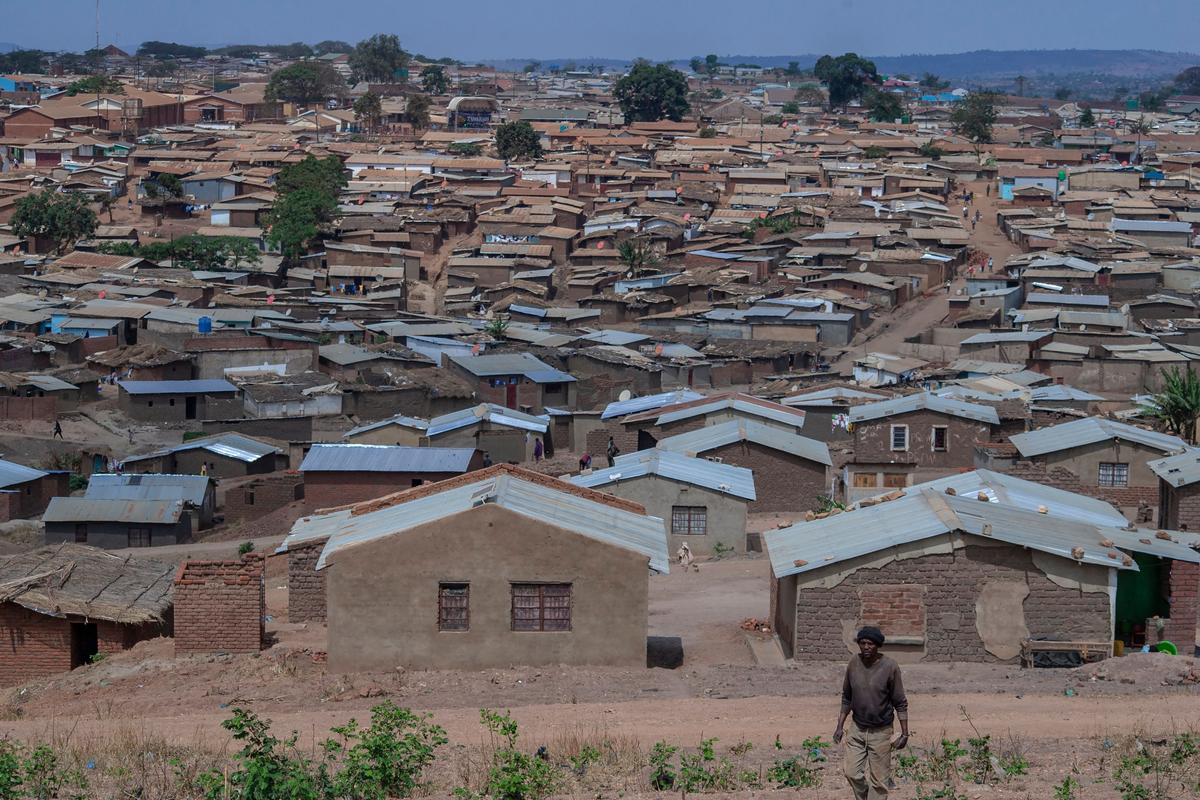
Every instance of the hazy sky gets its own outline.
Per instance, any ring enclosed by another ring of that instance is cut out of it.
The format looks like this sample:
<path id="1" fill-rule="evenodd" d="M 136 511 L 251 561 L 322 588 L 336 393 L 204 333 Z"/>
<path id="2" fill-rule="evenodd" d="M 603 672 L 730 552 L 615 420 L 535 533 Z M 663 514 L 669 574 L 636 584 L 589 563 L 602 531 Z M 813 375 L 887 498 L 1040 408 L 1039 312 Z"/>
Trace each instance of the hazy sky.
<path id="1" fill-rule="evenodd" d="M 972 49 L 1135 48 L 1183 51 L 1199 50 L 1200 0 L 896 0 L 599 0 L 299 0 L 101 0 L 101 42 L 131 48 L 147 38 L 195 44 L 264 43 L 342 39 L 352 42 L 376 32 L 397 33 L 406 49 L 430 55 L 469 59 L 545 57 L 681 58 L 703 53 L 769 55 L 854 51 L 869 55 L 958 52 Z M 84 49 L 94 42 L 95 0 L 0 0 L 0 40 L 46 49 Z"/>

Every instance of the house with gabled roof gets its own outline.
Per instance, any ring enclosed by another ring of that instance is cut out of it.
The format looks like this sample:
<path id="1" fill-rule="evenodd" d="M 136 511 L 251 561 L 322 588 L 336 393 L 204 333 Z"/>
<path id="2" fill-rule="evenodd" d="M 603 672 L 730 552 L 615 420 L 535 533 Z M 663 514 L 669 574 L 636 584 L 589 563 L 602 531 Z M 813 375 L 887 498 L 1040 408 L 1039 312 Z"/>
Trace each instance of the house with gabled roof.
<path id="1" fill-rule="evenodd" d="M 557 664 L 636 667 L 646 664 L 649 574 L 669 571 L 665 523 L 637 503 L 510 465 L 497 466 L 298 520 L 279 551 L 289 553 L 289 604 L 324 605 L 329 627 L 329 665 L 334 671 L 387 670 L 397 668 L 477 669 L 514 665 Z M 314 573 L 322 579 L 304 583 Z"/>

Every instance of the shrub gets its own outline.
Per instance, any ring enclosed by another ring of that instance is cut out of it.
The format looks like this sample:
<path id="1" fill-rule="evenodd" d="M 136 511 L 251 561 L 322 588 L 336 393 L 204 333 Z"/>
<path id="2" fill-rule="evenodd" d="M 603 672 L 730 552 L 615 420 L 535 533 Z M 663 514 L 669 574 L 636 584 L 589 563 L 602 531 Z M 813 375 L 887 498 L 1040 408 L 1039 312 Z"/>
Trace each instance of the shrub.
<path id="1" fill-rule="evenodd" d="M 343 758 L 342 768 L 331 781 L 334 797 L 362 800 L 384 800 L 395 797 L 410 797 L 418 787 L 425 769 L 433 762 L 436 749 L 448 741 L 441 726 L 430 724 L 430 715 L 420 716 L 389 701 L 372 708 L 370 728 L 361 728 L 353 718 L 346 725 L 333 728 L 332 732 L 341 737 L 341 741 L 327 740 L 324 745 L 327 756 Z"/>

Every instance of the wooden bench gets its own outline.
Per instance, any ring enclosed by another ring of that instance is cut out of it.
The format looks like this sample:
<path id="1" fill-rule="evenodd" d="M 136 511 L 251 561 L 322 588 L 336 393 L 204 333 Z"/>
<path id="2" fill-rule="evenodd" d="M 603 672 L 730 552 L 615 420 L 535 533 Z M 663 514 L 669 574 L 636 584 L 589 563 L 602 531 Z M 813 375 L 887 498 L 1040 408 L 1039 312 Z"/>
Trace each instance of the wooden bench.
<path id="1" fill-rule="evenodd" d="M 1023 666 L 1032 668 L 1034 654 L 1040 652 L 1074 652 L 1079 654 L 1081 659 L 1085 663 L 1100 661 L 1112 657 L 1113 649 L 1113 642 L 1074 641 L 1022 640 L 1021 649 L 1021 661 Z"/>

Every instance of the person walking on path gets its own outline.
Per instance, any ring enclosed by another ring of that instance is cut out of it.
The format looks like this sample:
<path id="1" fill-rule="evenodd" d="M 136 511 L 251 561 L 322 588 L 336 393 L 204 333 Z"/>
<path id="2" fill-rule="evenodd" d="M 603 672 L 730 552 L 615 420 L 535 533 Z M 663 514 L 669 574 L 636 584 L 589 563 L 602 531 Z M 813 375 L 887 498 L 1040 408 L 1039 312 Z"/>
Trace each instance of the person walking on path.
<path id="1" fill-rule="evenodd" d="M 56 419 L 53 430 L 52 438 L 64 439 L 63 432 L 60 420 Z"/>
<path id="2" fill-rule="evenodd" d="M 620 454 L 620 449 L 615 443 L 614 439 L 610 435 L 606 450 L 606 455 L 609 467 L 615 466 L 615 457 Z"/>
<path id="3" fill-rule="evenodd" d="M 533 450 L 534 459 L 536 464 L 541 461 L 544 453 L 544 447 L 541 439 L 535 439 L 535 444 Z"/>
<path id="4" fill-rule="evenodd" d="M 891 780 L 891 753 L 907 746 L 909 734 L 908 721 L 908 705 L 898 664 L 878 651 L 886 639 L 881 630 L 873 626 L 866 626 L 859 631 L 856 638 L 860 652 L 848 662 L 843 685 L 841 707 L 833 739 L 834 743 L 844 742 L 844 773 L 852 789 L 855 800 L 886 800 Z M 893 725 L 898 718 L 902 734 L 892 742 Z M 847 716 L 851 718 L 849 730 L 845 727 Z"/>

